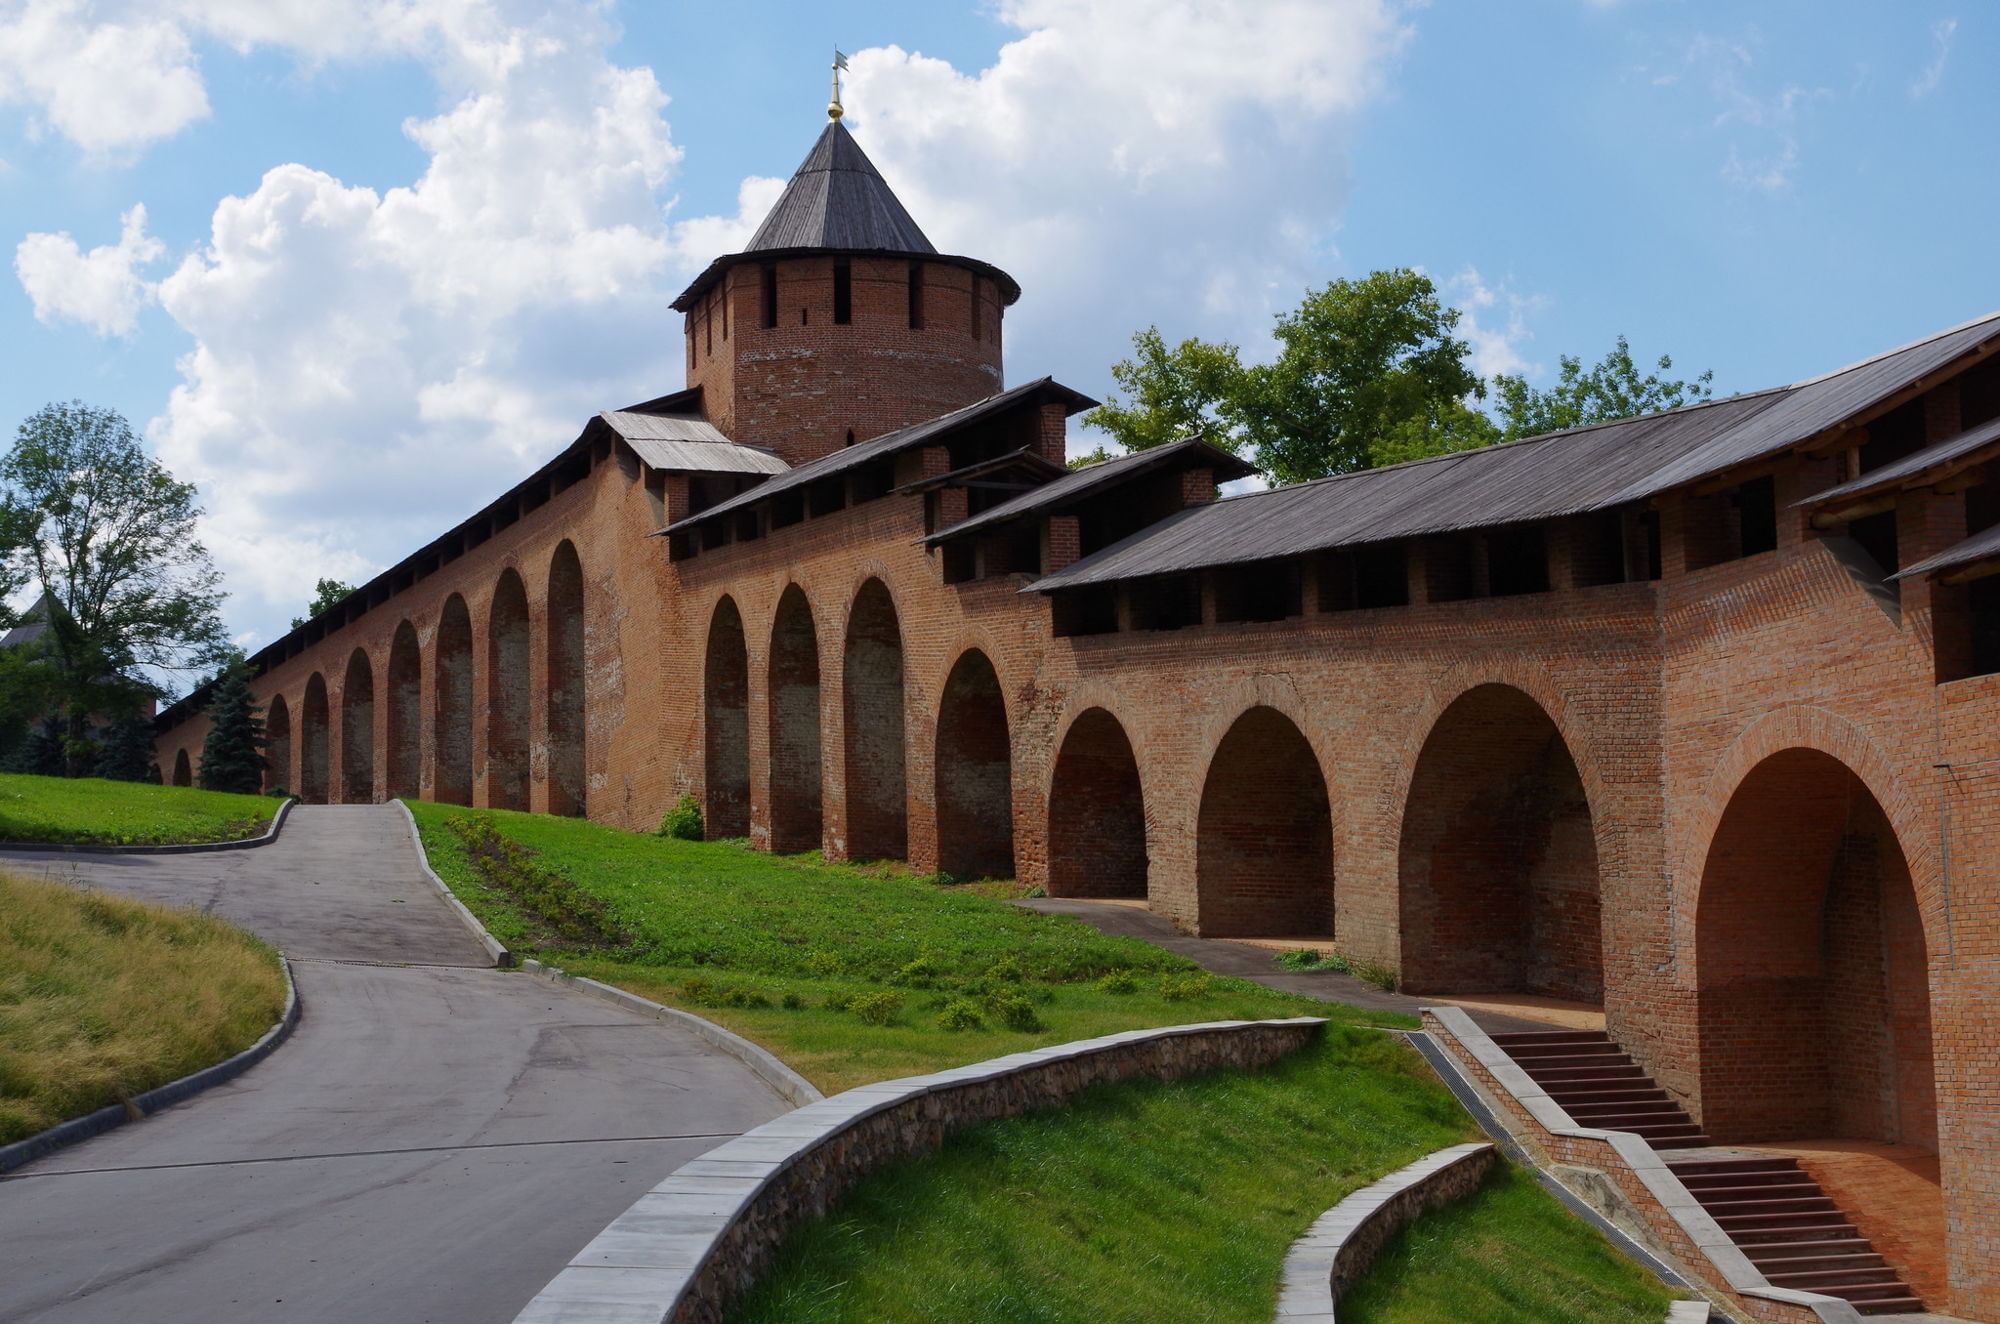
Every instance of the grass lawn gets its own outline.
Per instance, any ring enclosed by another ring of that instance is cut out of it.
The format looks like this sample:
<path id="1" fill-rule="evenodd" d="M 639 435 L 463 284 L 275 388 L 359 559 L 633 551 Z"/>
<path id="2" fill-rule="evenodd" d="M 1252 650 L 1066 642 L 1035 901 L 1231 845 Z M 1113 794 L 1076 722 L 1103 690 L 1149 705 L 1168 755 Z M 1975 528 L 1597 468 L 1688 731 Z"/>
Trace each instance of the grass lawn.
<path id="1" fill-rule="evenodd" d="M 0 774 L 0 842 L 39 842 L 77 844 L 157 844 L 218 842 L 257 835 L 263 831 L 281 802 L 269 797 L 86 778 L 71 779 L 20 774 Z"/>
<path id="2" fill-rule="evenodd" d="M 1340 1302 L 1340 1318 L 1362 1324 L 1455 1324 L 1463 1320 L 1600 1321 L 1604 1324 L 1657 1324 L 1675 1294 L 1614 1249 L 1587 1224 L 1569 1215 L 1523 1171 L 1510 1167 L 1498 1170 L 1473 1197 L 1431 1213 L 1408 1226 L 1384 1250 L 1367 1276 Z"/>
<path id="3" fill-rule="evenodd" d="M 411 802 L 432 866 L 497 937 L 513 950 L 713 1019 L 770 1049 L 828 1093 L 877 1080 L 939 1070 L 1016 1051 L 1147 1026 L 1312 1014 L 1368 1024 L 1413 1027 L 1414 1019 L 1320 1002 L 1205 974 L 1189 961 L 1140 941 L 1104 935 L 1069 917 L 1042 915 L 961 888 L 944 888 L 899 868 L 827 865 L 813 855 L 773 857 L 731 842 L 685 842 L 563 818 Z M 454 821 L 496 824 L 505 838 L 534 852 L 516 868 L 448 826 Z"/>
<path id="4" fill-rule="evenodd" d="M 1333 1020 L 1322 1043 L 1259 1073 L 1218 1072 L 1175 1083 L 1136 1081 L 1098 1087 L 1064 1110 L 995 1122 L 954 1135 L 943 1152 L 876 1173 L 826 1218 L 794 1232 L 777 1267 L 735 1317 L 753 1321 L 952 1321 L 1269 1320 L 1284 1252 L 1318 1215 L 1348 1193 L 1436 1148 L 1470 1138 L 1473 1124 L 1409 1046 L 1368 1026 L 1411 1027 L 1412 1018 L 1329 1004 L 1203 973 L 1189 961 L 1137 940 L 1103 935 L 1074 919 L 1028 912 L 976 889 L 942 887 L 899 867 L 828 865 L 814 856 L 771 857 L 734 842 L 690 843 L 562 818 L 411 803 L 433 868 L 510 949 L 702 1014 L 769 1048 L 829 1093 L 876 1080 L 937 1070 L 1042 1045 L 1153 1025 L 1313 1014 Z M 1498 1233 L 1573 1249 L 1597 1242 L 1598 1256 L 1573 1255 L 1577 1274 L 1525 1275 L 1519 1312 L 1455 1317 L 1497 1319 L 1659 1318 L 1667 1298 L 1531 1182 L 1496 1214 Z M 1604 1314 L 1569 1313 L 1578 1300 L 1610 1302 Z"/>
<path id="5" fill-rule="evenodd" d="M 0 875 L 0 1143 L 10 1142 L 208 1066 L 249 1046 L 276 1021 L 284 1005 L 284 981 L 274 952 L 250 935 L 199 913 L 138 903 L 61 884 Z"/>

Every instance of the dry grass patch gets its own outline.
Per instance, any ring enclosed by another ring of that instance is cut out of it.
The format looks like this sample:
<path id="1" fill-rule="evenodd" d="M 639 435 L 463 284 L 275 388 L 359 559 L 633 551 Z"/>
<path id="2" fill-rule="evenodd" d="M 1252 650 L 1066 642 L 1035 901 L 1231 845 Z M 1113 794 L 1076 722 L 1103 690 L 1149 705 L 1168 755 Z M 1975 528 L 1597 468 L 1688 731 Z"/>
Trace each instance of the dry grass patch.
<path id="1" fill-rule="evenodd" d="M 286 989 L 275 951 L 250 935 L 210 916 L 122 899 L 68 885 L 0 874 L 0 1143 L 10 1142 L 150 1089 L 233 1055 L 256 1041 L 281 1014 Z"/>

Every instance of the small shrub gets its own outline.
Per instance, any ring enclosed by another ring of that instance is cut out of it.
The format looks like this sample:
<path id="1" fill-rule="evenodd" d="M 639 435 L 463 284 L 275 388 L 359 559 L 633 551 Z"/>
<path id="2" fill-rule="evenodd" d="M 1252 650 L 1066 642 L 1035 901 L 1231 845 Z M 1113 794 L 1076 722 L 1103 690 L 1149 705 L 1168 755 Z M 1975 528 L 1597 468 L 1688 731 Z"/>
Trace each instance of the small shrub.
<path id="1" fill-rule="evenodd" d="M 696 1005 L 705 1007 L 715 1005 L 716 991 L 712 983 L 705 978 L 693 977 L 682 982 L 680 990 L 684 998 Z"/>
<path id="2" fill-rule="evenodd" d="M 1399 985 L 1399 972 L 1393 967 L 1371 962 L 1355 962 L 1352 966 L 1352 972 L 1355 976 L 1385 992 L 1395 992 Z"/>
<path id="3" fill-rule="evenodd" d="M 978 1030 L 983 1026 L 978 1007 L 968 999 L 957 998 L 948 1001 L 938 1015 L 936 1023 L 940 1029 L 953 1032 Z"/>
<path id="4" fill-rule="evenodd" d="M 504 836 L 489 819 L 455 816 L 446 820 L 445 826 L 461 842 L 467 862 L 483 886 L 502 895 L 534 919 L 552 944 L 581 948 L 616 949 L 630 945 L 632 936 L 616 922 L 608 903 L 537 861 L 535 851 Z"/>
<path id="5" fill-rule="evenodd" d="M 822 1004 L 826 1009 L 838 1012 L 849 1010 L 855 995 L 849 993 L 837 991 L 826 996 Z"/>
<path id="6" fill-rule="evenodd" d="M 663 818 L 657 834 L 670 838 L 689 841 L 702 841 L 705 836 L 703 817 L 700 804 L 692 794 L 686 794 Z"/>
<path id="7" fill-rule="evenodd" d="M 889 1024 L 902 1009 L 903 997 L 895 992 L 881 991 L 852 997 L 846 1007 L 867 1025 L 881 1026 Z"/>
<path id="8" fill-rule="evenodd" d="M 1009 990 L 1000 990 L 987 999 L 987 1007 L 1005 1028 L 1021 1032 L 1036 1032 L 1045 1028 L 1032 1003 L 1019 993 Z"/>
<path id="9" fill-rule="evenodd" d="M 291 793 L 284 786 L 273 786 L 264 793 L 268 797 L 281 800 L 290 798 Z"/>
<path id="10" fill-rule="evenodd" d="M 1336 953 L 1322 954 L 1315 949 L 1301 948 L 1281 952 L 1274 958 L 1280 967 L 1293 972 L 1313 972 L 1326 971 L 1345 973 L 1349 971 L 1350 965 L 1346 958 Z"/>
<path id="11" fill-rule="evenodd" d="M 781 1004 L 785 1010 L 802 1010 L 806 1005 L 804 998 L 796 992 L 787 992 L 782 997 Z"/>
<path id="12" fill-rule="evenodd" d="M 1211 978 L 1205 974 L 1168 976 L 1160 982 L 1159 990 L 1162 998 L 1168 1001 L 1180 1001 L 1198 999 L 1208 994 L 1212 984 Z"/>
<path id="13" fill-rule="evenodd" d="M 1028 888 L 1022 895 L 1023 899 L 1041 899 L 1047 897 L 1048 893 L 1045 888 L 1039 885 L 1035 885 Z"/>
<path id="14" fill-rule="evenodd" d="M 934 986 L 943 972 L 937 959 L 929 953 L 924 953 L 906 964 L 887 980 L 890 984 L 901 987 L 928 989 Z"/>
<path id="15" fill-rule="evenodd" d="M 1011 955 L 1002 958 L 989 968 L 986 973 L 987 979 L 997 983 L 1021 983 L 1026 977 L 1026 973 L 1018 960 Z"/>
<path id="16" fill-rule="evenodd" d="M 733 1008 L 764 1008 L 770 1005 L 768 998 L 753 989 L 734 989 L 722 996 L 719 1004 Z"/>
<path id="17" fill-rule="evenodd" d="M 843 972 L 844 962 L 838 953 L 822 949 L 811 949 L 805 955 L 803 963 L 808 973 L 818 978 L 828 978 Z"/>
<path id="18" fill-rule="evenodd" d="M 1106 974 L 1097 981 L 1098 988 L 1104 992 L 1120 995 L 1132 994 L 1137 991 L 1138 983 L 1136 976 L 1129 970 L 1116 970 Z"/>

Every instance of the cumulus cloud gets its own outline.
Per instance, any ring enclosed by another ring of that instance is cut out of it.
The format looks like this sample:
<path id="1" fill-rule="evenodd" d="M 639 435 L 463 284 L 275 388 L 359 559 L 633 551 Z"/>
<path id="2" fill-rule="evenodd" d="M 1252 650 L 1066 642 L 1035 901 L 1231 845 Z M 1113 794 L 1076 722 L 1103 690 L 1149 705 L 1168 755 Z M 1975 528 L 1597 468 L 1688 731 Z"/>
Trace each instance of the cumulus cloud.
<path id="1" fill-rule="evenodd" d="M 146 209 L 137 204 L 123 215 L 119 242 L 83 251 L 68 232 L 30 234 L 17 245 L 14 264 L 18 279 L 30 297 L 36 318 L 48 325 L 64 319 L 82 323 L 102 335 L 130 335 L 142 305 L 154 295 L 140 268 L 164 256 L 165 246 L 145 233 Z"/>
<path id="2" fill-rule="evenodd" d="M 1541 296 L 1521 296 L 1508 281 L 1490 282 L 1474 266 L 1468 265 L 1440 285 L 1443 296 L 1462 312 L 1456 333 L 1470 345 L 1469 362 L 1475 373 L 1486 380 L 1498 375 L 1537 375 L 1542 367 L 1526 358 L 1524 347 L 1533 338 L 1527 316 L 1543 307 L 1546 301 Z"/>
<path id="3" fill-rule="evenodd" d="M 57 133 L 92 153 L 113 153 L 139 147 L 173 134 L 210 113 L 187 31 L 178 23 L 135 4 L 101 16 L 84 0 L 18 0 L 0 7 L 0 103 L 27 107 L 37 130 Z"/>
<path id="4" fill-rule="evenodd" d="M 1711 128 L 1726 139 L 1725 157 L 1718 173 L 1728 184 L 1755 191 L 1778 193 L 1791 189 L 1802 163 L 1801 134 L 1807 110 L 1832 94 L 1826 88 L 1812 88 L 1789 82 L 1773 86 L 1758 80 L 1756 34 L 1731 39 L 1700 33 L 1688 43 L 1677 65 L 1654 74 L 1653 85 L 1665 88 L 1683 85 L 1707 96 Z"/>

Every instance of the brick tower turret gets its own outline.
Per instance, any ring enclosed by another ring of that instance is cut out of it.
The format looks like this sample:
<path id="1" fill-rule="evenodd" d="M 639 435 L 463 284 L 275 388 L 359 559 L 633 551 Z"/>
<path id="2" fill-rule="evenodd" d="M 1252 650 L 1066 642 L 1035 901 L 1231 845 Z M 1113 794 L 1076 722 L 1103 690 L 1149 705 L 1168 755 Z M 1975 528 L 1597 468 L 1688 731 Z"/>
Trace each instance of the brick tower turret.
<path id="1" fill-rule="evenodd" d="M 745 250 L 714 261 L 672 305 L 685 314 L 687 384 L 702 387 L 706 416 L 734 441 L 775 451 L 794 465 L 977 401 L 1002 390 L 1002 312 L 1020 296 L 1014 279 L 987 262 L 939 254 L 838 119 L 830 122 Z"/>

